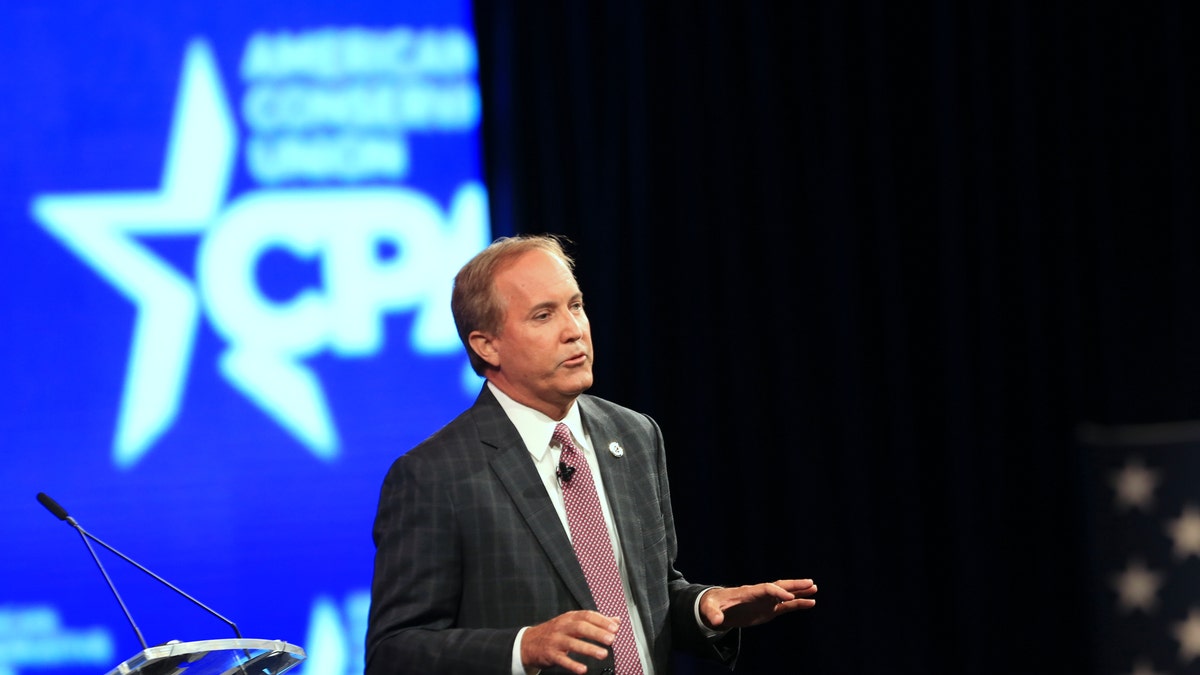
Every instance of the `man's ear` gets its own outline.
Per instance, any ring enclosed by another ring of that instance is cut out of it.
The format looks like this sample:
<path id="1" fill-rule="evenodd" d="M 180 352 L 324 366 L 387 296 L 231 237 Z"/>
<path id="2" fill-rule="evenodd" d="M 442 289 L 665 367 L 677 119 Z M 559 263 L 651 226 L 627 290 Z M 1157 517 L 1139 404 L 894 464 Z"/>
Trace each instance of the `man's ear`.
<path id="1" fill-rule="evenodd" d="M 492 336 L 489 334 L 477 330 L 471 332 L 468 336 L 468 342 L 475 353 L 492 367 L 499 367 L 500 363 L 500 357 Z"/>

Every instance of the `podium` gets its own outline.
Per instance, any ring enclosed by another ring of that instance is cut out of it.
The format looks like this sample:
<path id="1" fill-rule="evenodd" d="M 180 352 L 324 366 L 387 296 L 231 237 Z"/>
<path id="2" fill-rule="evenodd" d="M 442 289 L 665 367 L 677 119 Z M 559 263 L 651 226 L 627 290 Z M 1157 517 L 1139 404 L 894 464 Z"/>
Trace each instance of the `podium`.
<path id="1" fill-rule="evenodd" d="M 145 649 L 113 668 L 105 675 L 279 675 L 299 664 L 306 656 L 303 648 L 280 641 L 238 638 L 187 642 L 173 642 Z"/>

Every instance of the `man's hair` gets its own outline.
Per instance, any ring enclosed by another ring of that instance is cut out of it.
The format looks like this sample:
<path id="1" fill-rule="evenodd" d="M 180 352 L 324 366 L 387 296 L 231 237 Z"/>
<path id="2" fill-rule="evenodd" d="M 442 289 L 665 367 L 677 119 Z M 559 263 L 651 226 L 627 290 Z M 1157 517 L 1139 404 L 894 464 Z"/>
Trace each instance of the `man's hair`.
<path id="1" fill-rule="evenodd" d="M 543 250 L 560 259 L 570 270 L 574 270 L 574 263 L 563 247 L 564 237 L 548 235 L 523 235 L 499 238 L 469 261 L 455 276 L 451 302 L 452 313 L 460 339 L 465 347 L 473 369 L 481 377 L 489 365 L 471 348 L 468 335 L 477 330 L 495 335 L 499 333 L 504 320 L 505 308 L 495 289 L 495 276 L 505 267 L 526 253 L 535 250 Z"/>

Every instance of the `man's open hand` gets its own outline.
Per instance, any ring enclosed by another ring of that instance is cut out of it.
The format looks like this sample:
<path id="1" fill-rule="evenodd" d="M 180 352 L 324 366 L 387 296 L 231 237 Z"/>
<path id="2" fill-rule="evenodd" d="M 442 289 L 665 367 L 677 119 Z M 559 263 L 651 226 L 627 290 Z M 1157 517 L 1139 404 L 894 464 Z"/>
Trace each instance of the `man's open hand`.
<path id="1" fill-rule="evenodd" d="M 781 580 L 774 582 L 728 588 L 713 588 L 705 592 L 700 601 L 700 615 L 710 628 L 722 630 L 757 625 L 769 621 L 782 614 L 815 606 L 816 601 L 810 598 L 818 591 L 816 584 L 810 579 L 797 580 Z"/>

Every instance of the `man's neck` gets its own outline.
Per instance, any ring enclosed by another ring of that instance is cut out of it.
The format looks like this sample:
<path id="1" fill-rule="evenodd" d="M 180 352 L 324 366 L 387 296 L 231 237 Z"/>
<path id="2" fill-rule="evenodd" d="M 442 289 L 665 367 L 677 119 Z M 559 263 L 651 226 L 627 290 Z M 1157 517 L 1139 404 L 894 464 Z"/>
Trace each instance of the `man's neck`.
<path id="1" fill-rule="evenodd" d="M 488 384 L 494 392 L 499 392 L 515 403 L 540 413 L 555 421 L 561 421 L 566 418 L 574 404 L 577 397 L 572 398 L 562 407 L 555 406 L 540 400 L 529 401 L 514 395 L 503 387 L 501 383 L 488 379 Z"/>

